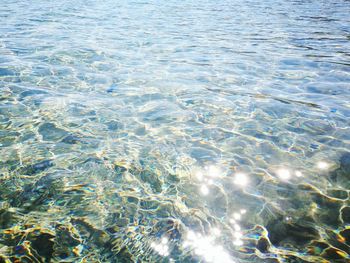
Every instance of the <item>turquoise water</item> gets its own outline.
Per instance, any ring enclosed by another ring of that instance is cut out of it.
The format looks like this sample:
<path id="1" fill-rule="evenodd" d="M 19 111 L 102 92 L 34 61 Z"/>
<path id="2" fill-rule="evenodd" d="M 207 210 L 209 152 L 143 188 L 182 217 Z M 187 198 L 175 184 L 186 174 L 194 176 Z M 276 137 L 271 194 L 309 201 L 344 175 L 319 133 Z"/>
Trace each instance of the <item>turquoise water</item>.
<path id="1" fill-rule="evenodd" d="M 111 1 L 17 1 L 1 0 L 0 10 L 0 262 L 7 262 L 248 262 L 350 262 L 350 244 L 350 2 L 345 0 L 273 1 L 242 0 L 222 1 Z"/>

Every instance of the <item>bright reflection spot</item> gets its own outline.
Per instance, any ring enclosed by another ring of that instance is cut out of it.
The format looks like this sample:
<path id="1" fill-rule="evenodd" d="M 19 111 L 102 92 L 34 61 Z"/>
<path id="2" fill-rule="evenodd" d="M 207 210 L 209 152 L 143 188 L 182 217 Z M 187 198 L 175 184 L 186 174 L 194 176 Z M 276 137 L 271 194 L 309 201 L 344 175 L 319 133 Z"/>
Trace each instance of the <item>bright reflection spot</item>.
<path id="1" fill-rule="evenodd" d="M 196 239 L 196 235 L 193 231 L 189 231 L 187 234 L 187 239 L 192 240 Z"/>
<path id="2" fill-rule="evenodd" d="M 213 177 L 219 177 L 221 174 L 222 173 L 220 169 L 217 167 L 213 165 L 210 165 L 208 168 L 208 176 Z"/>
<path id="3" fill-rule="evenodd" d="M 208 182 L 207 183 L 210 185 L 214 184 L 214 181 L 210 179 L 206 181 Z"/>
<path id="4" fill-rule="evenodd" d="M 168 238 L 164 237 L 163 237 L 161 241 L 162 244 L 167 244 L 168 242 Z"/>
<path id="5" fill-rule="evenodd" d="M 238 246 L 242 246 L 243 245 L 243 241 L 242 241 L 238 239 L 239 240 L 235 240 L 234 243 L 234 245 Z"/>
<path id="6" fill-rule="evenodd" d="M 240 239 L 243 237 L 243 233 L 241 231 L 241 227 L 238 223 L 238 221 L 242 220 L 243 215 L 246 214 L 247 211 L 244 209 L 242 209 L 238 211 L 240 212 L 234 212 L 229 220 L 229 221 L 232 226 L 234 230 L 233 237 L 234 237 L 233 244 L 236 246 L 241 246 L 243 245 L 243 241 Z"/>
<path id="7" fill-rule="evenodd" d="M 206 185 L 202 185 L 200 189 L 201 193 L 204 195 L 208 195 L 209 194 L 209 190 L 207 186 Z"/>
<path id="8" fill-rule="evenodd" d="M 223 172 L 221 168 L 217 166 L 213 165 L 208 165 L 210 166 L 205 166 L 204 169 L 195 169 L 193 172 L 194 178 L 196 178 L 200 183 L 199 191 L 204 195 L 208 195 L 209 193 L 209 186 L 215 184 L 215 179 L 221 177 Z"/>
<path id="9" fill-rule="evenodd" d="M 298 171 L 295 171 L 295 175 L 298 177 L 302 177 L 303 176 L 302 172 Z"/>
<path id="10" fill-rule="evenodd" d="M 233 217 L 235 220 L 240 220 L 241 218 L 241 214 L 237 213 L 235 213 L 234 212 Z"/>
<path id="11" fill-rule="evenodd" d="M 212 228 L 214 229 L 211 229 L 211 231 L 215 236 L 219 236 L 221 233 L 220 229 L 216 228 Z"/>
<path id="12" fill-rule="evenodd" d="M 169 240 L 165 237 L 163 237 L 160 243 L 152 242 L 151 244 L 151 248 L 155 250 L 159 255 L 164 256 L 168 256 L 169 254 L 169 248 L 168 244 Z"/>
<path id="13" fill-rule="evenodd" d="M 240 231 L 241 229 L 241 228 L 238 224 L 234 224 L 234 228 L 236 231 Z"/>
<path id="14" fill-rule="evenodd" d="M 224 250 L 224 248 L 220 245 L 216 244 L 216 237 L 212 235 L 204 236 L 198 233 L 194 233 L 192 230 L 187 233 L 187 238 L 183 244 L 184 248 L 189 247 L 193 249 L 194 253 L 198 256 L 202 257 L 206 262 L 213 263 L 234 263 L 234 262 L 228 252 Z M 215 228 L 210 231 L 215 232 L 220 231 L 220 230 Z"/>
<path id="15" fill-rule="evenodd" d="M 244 235 L 240 232 L 236 232 L 235 231 L 234 236 L 236 239 L 239 239 Z"/>
<path id="16" fill-rule="evenodd" d="M 323 170 L 327 169 L 328 167 L 329 169 L 329 164 L 328 163 L 324 161 L 321 161 L 317 163 L 317 168 Z"/>
<path id="17" fill-rule="evenodd" d="M 202 172 L 198 171 L 197 171 L 195 175 L 198 180 L 201 181 L 203 180 L 204 176 Z"/>
<path id="18" fill-rule="evenodd" d="M 280 179 L 285 180 L 286 180 L 290 179 L 291 175 L 290 171 L 284 168 L 282 168 L 277 171 L 277 175 Z"/>
<path id="19" fill-rule="evenodd" d="M 242 186 L 244 186 L 248 184 L 248 178 L 246 174 L 242 173 L 236 173 L 233 180 L 234 184 Z"/>

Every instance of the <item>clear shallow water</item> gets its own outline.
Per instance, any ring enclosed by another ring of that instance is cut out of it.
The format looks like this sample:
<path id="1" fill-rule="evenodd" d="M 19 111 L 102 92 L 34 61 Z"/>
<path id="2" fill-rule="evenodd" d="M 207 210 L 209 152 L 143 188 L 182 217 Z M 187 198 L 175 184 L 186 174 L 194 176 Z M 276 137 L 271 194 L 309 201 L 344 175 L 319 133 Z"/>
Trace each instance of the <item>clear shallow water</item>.
<path id="1" fill-rule="evenodd" d="M 350 120 L 350 28 L 349 23 L 350 3 L 346 1 L 168 1 L 64 1 L 55 4 L 44 1 L 4 1 L 0 7 L 0 165 L 1 183 L 0 252 L 4 260 L 27 262 L 325 262 L 348 262 L 350 251 L 350 182 Z"/>

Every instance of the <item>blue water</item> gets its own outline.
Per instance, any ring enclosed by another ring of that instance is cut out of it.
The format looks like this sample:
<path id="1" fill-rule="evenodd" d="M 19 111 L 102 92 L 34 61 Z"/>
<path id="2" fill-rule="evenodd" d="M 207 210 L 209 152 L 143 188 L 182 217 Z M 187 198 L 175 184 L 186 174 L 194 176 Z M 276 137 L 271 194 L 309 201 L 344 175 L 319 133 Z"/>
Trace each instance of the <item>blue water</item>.
<path id="1" fill-rule="evenodd" d="M 23 1 L 2 0 L 0 6 L 0 256 L 3 262 L 242 262 L 350 262 L 350 246 L 350 2 L 345 0 L 317 1 L 252 0 L 196 1 L 111 1 Z"/>

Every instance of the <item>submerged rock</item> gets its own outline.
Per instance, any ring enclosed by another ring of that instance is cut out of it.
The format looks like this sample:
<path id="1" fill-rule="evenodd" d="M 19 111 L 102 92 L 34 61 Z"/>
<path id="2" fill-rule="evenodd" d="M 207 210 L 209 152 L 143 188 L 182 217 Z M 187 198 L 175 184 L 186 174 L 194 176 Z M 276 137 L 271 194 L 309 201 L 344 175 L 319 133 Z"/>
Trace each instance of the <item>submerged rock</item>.
<path id="1" fill-rule="evenodd" d="M 11 205 L 18 207 L 23 208 L 25 212 L 40 211 L 47 210 L 47 204 L 57 197 L 61 192 L 63 188 L 64 182 L 63 183 L 64 174 L 60 171 L 58 171 L 53 173 L 49 173 L 43 176 L 37 181 L 31 184 L 26 185 L 21 192 L 17 193 L 15 198 L 12 198 Z"/>
<path id="2" fill-rule="evenodd" d="M 343 230 L 339 233 L 342 238 L 343 238 L 343 242 L 349 246 L 350 246 L 350 228 L 347 228 Z"/>
<path id="3" fill-rule="evenodd" d="M 13 76 L 17 75 L 15 73 L 15 72 L 7 68 L 0 68 L 0 77 Z"/>
<path id="4" fill-rule="evenodd" d="M 85 239 L 89 239 L 93 244 L 100 247 L 104 247 L 108 246 L 108 244 L 111 238 L 108 234 L 108 233 L 104 231 L 99 229 L 89 222 L 84 218 L 75 217 L 71 219 L 70 223 L 79 231 L 81 238 Z"/>
<path id="5" fill-rule="evenodd" d="M 126 167 L 121 164 L 115 163 L 114 166 L 114 171 L 119 175 L 120 175 L 127 171 L 127 167 Z"/>
<path id="6" fill-rule="evenodd" d="M 20 166 L 20 161 L 17 159 L 10 159 L 12 160 L 8 160 L 1 162 L 0 160 L 0 169 L 2 168 L 6 168 L 7 170 L 12 171 L 16 170 L 17 167 Z"/>
<path id="7" fill-rule="evenodd" d="M 269 250 L 271 246 L 270 242 L 267 238 L 263 237 L 260 237 L 257 243 L 257 249 L 262 253 L 267 253 Z"/>
<path id="8" fill-rule="evenodd" d="M 59 128 L 58 129 L 54 123 L 45 123 L 41 125 L 40 126 L 38 130 L 38 131 L 42 136 L 45 141 L 56 141 L 68 135 L 68 132 L 63 129 Z"/>
<path id="9" fill-rule="evenodd" d="M 30 175 L 34 175 L 44 171 L 49 168 L 53 166 L 54 164 L 55 163 L 51 160 L 44 160 L 37 163 L 30 165 L 27 166 L 19 170 L 21 174 Z"/>
<path id="10" fill-rule="evenodd" d="M 2 245 L 6 246 L 11 247 L 13 252 L 10 258 L 12 260 L 9 262 L 51 262 L 53 254 L 54 239 L 55 235 L 52 231 L 44 228 L 28 225 L 22 228 L 15 227 L 8 229 L 4 230 L 2 235 L 1 241 Z"/>
<path id="11" fill-rule="evenodd" d="M 0 229 L 5 229 L 11 227 L 16 221 L 16 216 L 15 212 L 9 210 L 9 207 L 1 207 L 0 210 Z"/>
<path id="12" fill-rule="evenodd" d="M 347 224 L 350 224 L 350 207 L 348 206 L 344 207 L 341 210 L 341 217 L 343 222 Z"/>
<path id="13" fill-rule="evenodd" d="M 350 153 L 348 152 L 342 155 L 339 160 L 339 166 L 337 169 L 330 173 L 329 177 L 331 181 L 341 186 L 346 189 L 350 189 Z"/>
<path id="14" fill-rule="evenodd" d="M 21 100 L 26 97 L 30 96 L 41 95 L 45 95 L 49 93 L 43 90 L 33 89 L 32 90 L 28 90 L 21 93 L 19 97 L 20 97 L 20 101 Z"/>
<path id="15" fill-rule="evenodd" d="M 106 124 L 108 129 L 111 131 L 115 131 L 119 129 L 123 128 L 123 124 L 117 121 L 113 120 L 111 121 L 110 121 L 106 123 L 104 124 Z"/>
<path id="16" fill-rule="evenodd" d="M 318 192 L 313 192 L 315 193 L 311 193 L 312 198 L 315 204 L 317 204 L 318 209 L 315 211 L 315 215 L 317 219 L 316 221 L 320 222 L 326 225 L 334 227 L 338 227 L 341 223 L 339 215 L 340 215 L 340 211 L 343 204 L 341 200 L 330 198 Z"/>
<path id="17" fill-rule="evenodd" d="M 62 141 L 63 143 L 70 144 L 84 143 L 84 142 L 79 136 L 71 134 L 69 134 L 69 135 L 63 138 Z"/>
<path id="18" fill-rule="evenodd" d="M 78 232 L 74 227 L 73 225 L 69 223 L 70 224 L 57 224 L 55 228 L 56 235 L 54 249 L 54 255 L 56 259 L 60 259 L 61 260 L 66 259 L 71 257 L 74 258 L 77 256 L 80 256 L 81 251 L 79 250 L 78 250 L 83 241 L 82 240 Z"/>
<path id="19" fill-rule="evenodd" d="M 319 234 L 316 228 L 312 226 L 307 225 L 303 225 L 297 222 L 290 222 L 286 221 L 283 217 L 279 217 L 274 220 L 270 221 L 266 227 L 268 231 L 268 236 L 272 244 L 276 246 L 285 246 L 291 244 L 294 246 L 303 246 L 308 243 L 319 238 Z"/>
<path id="20" fill-rule="evenodd" d="M 162 183 L 160 180 L 158 175 L 154 172 L 147 170 L 142 170 L 139 174 L 141 180 L 147 183 L 154 192 L 159 193 L 162 191 Z"/>
<path id="21" fill-rule="evenodd" d="M 112 93 L 117 90 L 117 85 L 114 84 L 112 85 L 106 89 L 107 94 L 108 93 Z"/>
<path id="22" fill-rule="evenodd" d="M 340 189 L 328 189 L 327 191 L 327 195 L 333 198 L 344 200 L 348 199 L 349 197 L 349 195 L 347 191 Z"/>

